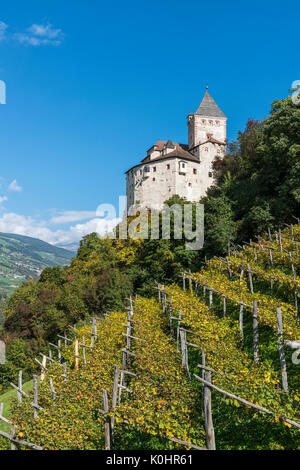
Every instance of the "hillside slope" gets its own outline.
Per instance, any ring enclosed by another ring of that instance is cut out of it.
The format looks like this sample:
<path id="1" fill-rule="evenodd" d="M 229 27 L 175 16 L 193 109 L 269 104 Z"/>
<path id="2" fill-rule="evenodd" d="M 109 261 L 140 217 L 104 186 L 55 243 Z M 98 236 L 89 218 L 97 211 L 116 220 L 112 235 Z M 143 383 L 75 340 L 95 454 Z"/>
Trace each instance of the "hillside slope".
<path id="1" fill-rule="evenodd" d="M 59 265 L 68 265 L 74 254 L 73 252 L 53 246 L 41 240 L 25 236 L 13 234 L 0 233 L 0 294 L 1 298 L 6 297 L 18 286 L 23 282 L 32 277 L 36 279 L 45 267 Z"/>

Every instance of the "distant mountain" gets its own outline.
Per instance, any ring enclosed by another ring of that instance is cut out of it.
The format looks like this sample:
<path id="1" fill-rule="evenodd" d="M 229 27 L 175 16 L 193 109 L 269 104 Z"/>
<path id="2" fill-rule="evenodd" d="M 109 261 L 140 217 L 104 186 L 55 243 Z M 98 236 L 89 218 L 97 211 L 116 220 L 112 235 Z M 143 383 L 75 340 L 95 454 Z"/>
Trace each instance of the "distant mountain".
<path id="1" fill-rule="evenodd" d="M 0 298 L 7 297 L 18 285 L 32 277 L 37 278 L 45 267 L 60 265 L 68 265 L 75 253 L 65 249 L 53 246 L 45 242 L 38 239 L 20 235 L 3 233 L 0 232 Z"/>
<path id="2" fill-rule="evenodd" d="M 69 244 L 65 244 L 55 245 L 60 248 L 61 248 L 74 252 L 76 254 L 77 251 L 79 247 L 79 243 L 67 243 Z"/>

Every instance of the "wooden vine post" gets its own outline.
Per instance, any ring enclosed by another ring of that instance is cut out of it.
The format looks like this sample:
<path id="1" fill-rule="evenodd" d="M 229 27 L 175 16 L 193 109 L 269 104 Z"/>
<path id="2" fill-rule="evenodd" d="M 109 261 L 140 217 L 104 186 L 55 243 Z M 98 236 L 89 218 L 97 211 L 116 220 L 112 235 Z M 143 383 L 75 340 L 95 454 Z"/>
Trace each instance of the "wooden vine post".
<path id="1" fill-rule="evenodd" d="M 42 362 L 42 368 L 40 381 L 43 382 L 45 378 L 47 358 L 46 359 L 46 355 L 43 355 Z"/>
<path id="2" fill-rule="evenodd" d="M 298 317 L 298 301 L 297 288 L 296 277 L 296 273 L 295 268 L 293 262 L 292 254 L 293 253 L 289 252 L 289 255 L 292 272 L 293 276 L 294 290 L 294 298 L 295 306 L 296 314 L 295 312 L 296 320 Z"/>
<path id="3" fill-rule="evenodd" d="M 56 392 L 54 388 L 53 382 L 53 378 L 51 376 L 49 380 L 50 384 L 50 390 L 52 394 L 53 398 L 53 404 L 55 403 L 56 399 Z"/>
<path id="4" fill-rule="evenodd" d="M 204 417 L 205 421 L 206 441 L 207 449 L 212 450 L 216 450 L 214 429 L 212 416 L 211 395 L 211 388 L 205 384 L 204 387 Z M 211 383 L 211 376 L 210 372 L 206 371 L 205 370 L 204 374 L 206 382 Z"/>
<path id="5" fill-rule="evenodd" d="M 205 381 L 205 376 L 206 358 L 205 352 L 202 348 L 201 355 L 202 353 L 202 367 L 203 365 L 202 372 L 202 377 Z M 203 383 L 202 384 L 202 414 L 203 418 L 205 415 L 205 411 L 204 396 L 204 387 L 205 387 Z"/>
<path id="6" fill-rule="evenodd" d="M 280 362 L 282 379 L 282 387 L 284 392 L 288 393 L 288 381 L 286 364 L 284 348 L 283 334 L 283 330 L 282 313 L 281 308 L 277 308 L 277 315 L 278 337 L 278 346 Z"/>
<path id="7" fill-rule="evenodd" d="M 79 346 L 78 348 L 79 344 L 78 339 L 76 339 L 74 344 L 75 346 L 75 369 L 78 370 L 79 368 Z"/>
<path id="8" fill-rule="evenodd" d="M 239 325 L 241 340 L 243 346 L 244 343 L 244 339 L 243 322 L 243 316 L 244 304 L 242 301 L 240 305 L 239 318 Z"/>
<path id="9" fill-rule="evenodd" d="M 209 289 L 209 306 L 210 310 L 213 310 L 213 293 L 212 289 Z"/>
<path id="10" fill-rule="evenodd" d="M 181 308 L 178 313 L 178 317 L 177 330 L 177 336 L 176 340 L 177 346 L 177 352 L 179 352 L 179 345 L 180 329 L 182 317 L 182 313 Z"/>
<path id="11" fill-rule="evenodd" d="M 110 418 L 106 415 L 104 426 L 105 447 L 105 450 L 110 450 L 111 440 L 111 423 Z M 107 414 L 109 413 L 108 397 L 107 392 L 105 389 L 102 390 L 103 394 L 103 405 L 104 413 Z"/>
<path id="12" fill-rule="evenodd" d="M 258 315 L 257 300 L 254 300 L 253 303 L 253 342 L 254 358 L 254 362 L 258 364 L 259 362 L 259 341 L 258 322 Z"/>
<path id="13" fill-rule="evenodd" d="M 189 378 L 190 376 L 190 374 L 188 362 L 188 353 L 186 335 L 186 331 L 182 329 L 180 329 L 181 348 L 182 358 L 182 365 L 185 369 L 186 368 Z"/>
<path id="14" fill-rule="evenodd" d="M 224 294 L 222 297 L 223 313 L 224 318 L 226 315 L 226 297 Z"/>
<path id="15" fill-rule="evenodd" d="M 119 365 L 115 365 L 114 374 L 113 390 L 112 395 L 112 410 L 116 409 L 118 394 L 118 390 L 119 380 L 120 370 Z M 111 421 L 111 432 L 112 440 L 113 442 L 114 434 L 114 423 L 115 421 L 114 416 L 112 416 Z"/>
<path id="16" fill-rule="evenodd" d="M 38 416 L 38 411 L 37 413 L 38 405 L 38 377 L 37 375 L 33 375 L 33 386 L 34 398 L 33 402 L 34 416 L 35 420 Z"/>
<path id="17" fill-rule="evenodd" d="M 22 370 L 20 370 L 18 374 L 18 388 L 17 395 L 18 403 L 21 403 L 22 401 Z"/>
<path id="18" fill-rule="evenodd" d="M 250 287 L 251 294 L 255 293 L 254 292 L 253 287 L 253 282 L 252 273 L 249 262 L 247 265 L 248 275 Z"/>

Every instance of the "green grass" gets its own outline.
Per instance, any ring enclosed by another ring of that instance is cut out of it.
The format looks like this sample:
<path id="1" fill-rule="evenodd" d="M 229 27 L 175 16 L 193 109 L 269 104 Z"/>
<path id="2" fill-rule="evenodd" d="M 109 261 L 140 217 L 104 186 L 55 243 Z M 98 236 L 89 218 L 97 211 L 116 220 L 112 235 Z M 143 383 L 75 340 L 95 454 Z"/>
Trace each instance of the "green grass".
<path id="1" fill-rule="evenodd" d="M 2 401 L 3 405 L 3 415 L 5 418 L 9 418 L 10 410 L 10 405 L 12 401 L 12 400 L 17 398 L 17 392 L 15 389 L 11 389 L 4 393 L 5 394 L 0 395 L 0 404 Z M 33 380 L 31 380 L 25 383 L 24 383 L 22 388 L 25 393 L 29 393 L 33 388 Z M 0 421 L 0 430 L 7 432 L 10 430 L 10 426 L 6 423 L 1 420 Z"/>

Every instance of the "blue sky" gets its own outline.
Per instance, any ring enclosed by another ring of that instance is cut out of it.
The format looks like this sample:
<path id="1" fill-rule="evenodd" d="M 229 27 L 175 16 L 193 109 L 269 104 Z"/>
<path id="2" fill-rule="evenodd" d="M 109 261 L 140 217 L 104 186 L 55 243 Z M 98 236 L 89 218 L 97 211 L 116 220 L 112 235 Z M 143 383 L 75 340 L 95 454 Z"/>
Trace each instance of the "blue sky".
<path id="1" fill-rule="evenodd" d="M 191 111 L 195 111 L 201 100 L 207 83 L 211 94 L 228 117 L 228 139 L 234 139 L 249 117 L 261 119 L 268 115 L 271 102 L 287 96 L 292 81 L 300 78 L 298 40 L 300 6 L 298 2 L 266 1 L 155 1 L 116 1 L 111 3 L 98 0 L 42 0 L 13 1 L 2 4 L 0 20 L 0 77 L 7 85 L 7 105 L 0 105 L 1 191 L 0 230 L 40 237 L 48 242 L 60 244 L 77 242 L 82 235 L 102 226 L 102 220 L 95 218 L 94 212 L 100 203 L 117 204 L 119 195 L 125 194 L 125 171 L 143 157 L 146 150 L 159 138 L 187 142 L 186 116 Z"/>

